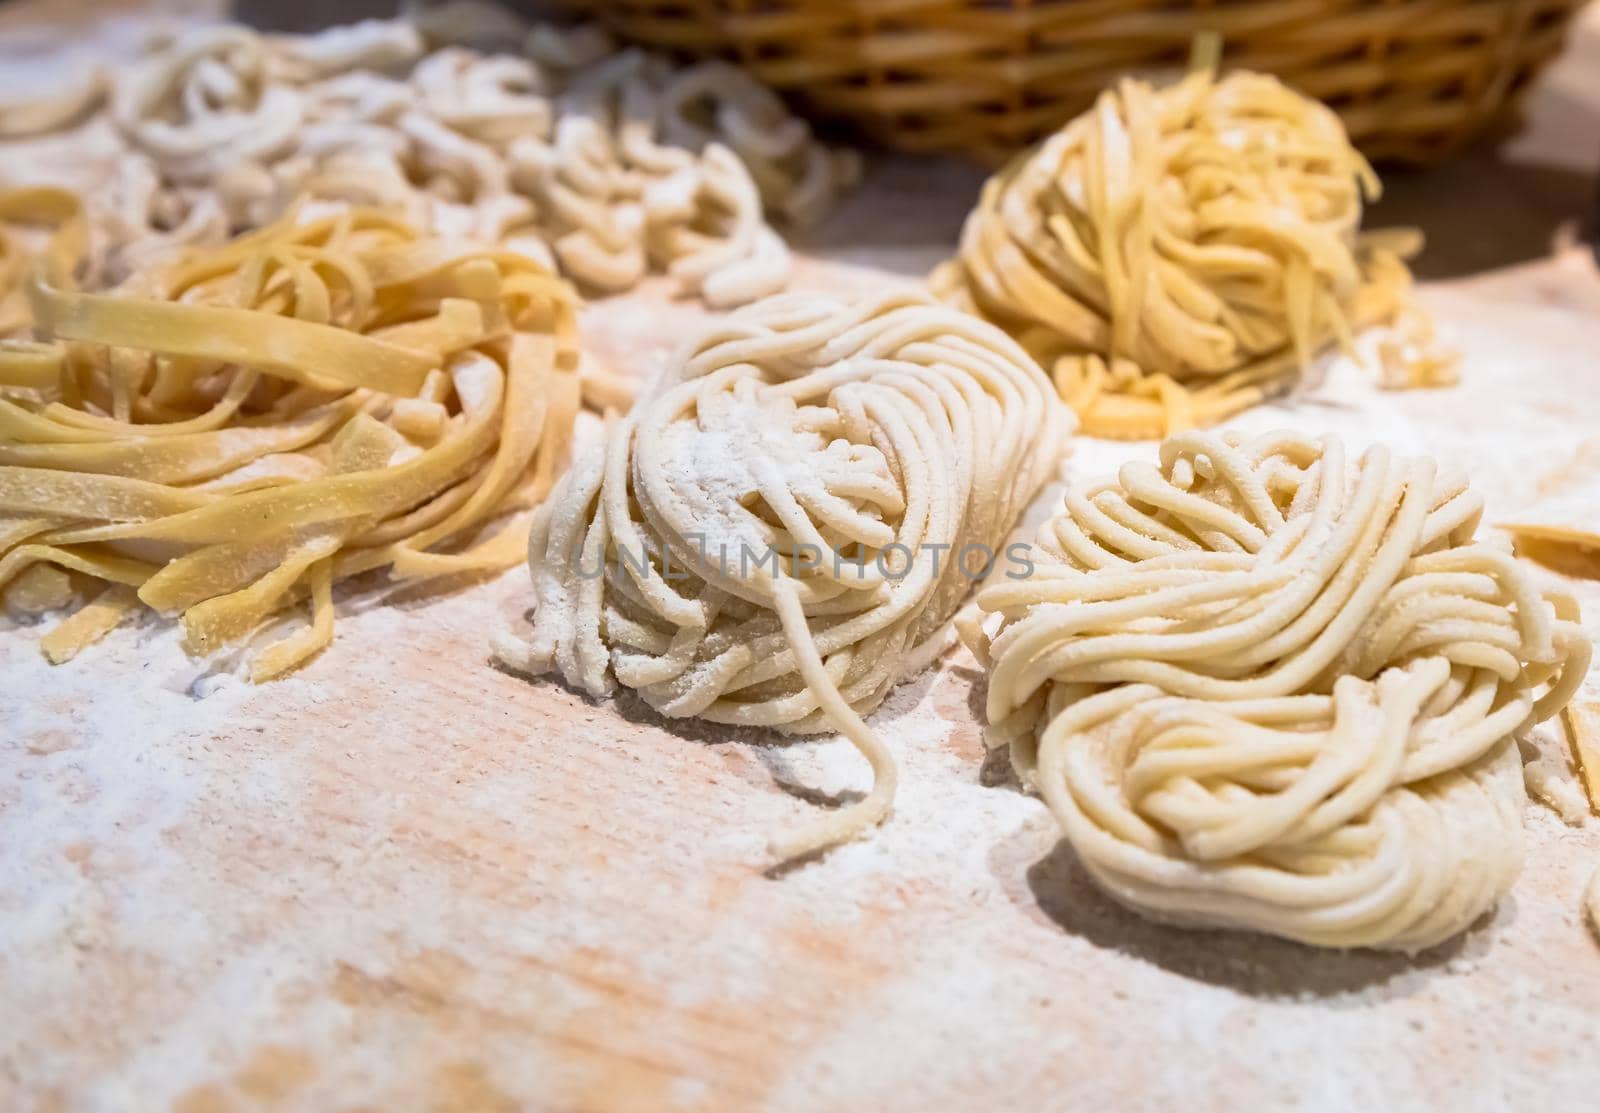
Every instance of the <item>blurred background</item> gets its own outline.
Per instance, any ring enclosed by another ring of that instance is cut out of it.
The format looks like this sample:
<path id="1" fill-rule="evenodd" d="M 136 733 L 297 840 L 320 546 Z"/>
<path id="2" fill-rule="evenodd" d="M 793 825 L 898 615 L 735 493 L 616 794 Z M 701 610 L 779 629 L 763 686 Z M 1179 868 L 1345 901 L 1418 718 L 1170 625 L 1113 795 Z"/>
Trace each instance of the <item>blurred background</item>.
<path id="1" fill-rule="evenodd" d="M 1378 162 L 1387 189 L 1368 224 L 1415 224 L 1428 230 L 1429 248 L 1413 267 L 1421 278 L 1449 278 L 1514 265 L 1595 241 L 1600 191 L 1600 3 L 1577 0 L 1336 0 L 1311 6 L 1291 0 L 1234 0 L 1203 3 L 1085 0 L 971 0 L 930 7 L 865 0 L 774 0 L 758 5 L 728 0 L 669 5 L 641 0 L 513 1 L 524 14 L 565 19 L 597 17 L 625 38 L 684 54 L 730 56 L 774 86 L 829 133 L 868 149 L 960 152 L 900 170 L 896 179 L 952 176 L 968 181 L 973 162 L 988 166 L 1069 116 L 1118 74 L 1178 72 L 1198 28 L 1223 32 L 1226 63 L 1268 70 L 1339 108 L 1358 143 Z M 413 0 L 0 0 L 0 65 L 14 89 L 40 88 L 59 80 L 72 55 L 129 48 L 154 25 L 234 18 L 268 30 L 301 30 L 400 13 Z"/>

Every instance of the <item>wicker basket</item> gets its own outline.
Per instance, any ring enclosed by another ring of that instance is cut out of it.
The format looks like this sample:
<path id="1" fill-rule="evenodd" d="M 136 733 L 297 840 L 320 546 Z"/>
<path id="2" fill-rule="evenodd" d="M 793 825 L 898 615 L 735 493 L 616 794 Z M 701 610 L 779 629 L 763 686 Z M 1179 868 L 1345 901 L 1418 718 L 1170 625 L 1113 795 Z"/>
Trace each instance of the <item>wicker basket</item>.
<path id="1" fill-rule="evenodd" d="M 1197 32 L 1219 31 L 1226 42 L 1224 65 L 1269 71 L 1339 110 L 1358 144 L 1374 158 L 1418 162 L 1434 160 L 1482 130 L 1528 82 L 1539 66 L 1559 50 L 1569 17 L 1583 0 L 976 0 L 566 0 L 567 7 L 599 17 L 625 38 L 690 55 L 730 56 L 819 116 L 848 121 L 873 141 L 902 150 L 968 152 L 999 159 L 1084 109 L 1100 89 L 1121 74 L 1180 69 Z"/>

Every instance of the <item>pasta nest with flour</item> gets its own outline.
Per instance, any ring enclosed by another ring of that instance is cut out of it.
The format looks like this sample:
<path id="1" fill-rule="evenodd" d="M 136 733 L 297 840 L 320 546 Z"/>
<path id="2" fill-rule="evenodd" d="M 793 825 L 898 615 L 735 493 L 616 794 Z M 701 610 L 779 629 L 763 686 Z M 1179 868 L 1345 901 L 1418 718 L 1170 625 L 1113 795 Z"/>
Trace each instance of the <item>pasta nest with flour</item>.
<path id="1" fill-rule="evenodd" d="M 1213 423 L 1285 389 L 1331 343 L 1350 348 L 1355 330 L 1395 318 L 1407 305 L 1410 276 L 1403 260 L 1421 244 L 1414 232 L 1361 232 L 1362 199 L 1377 197 L 1380 184 L 1332 111 L 1261 74 L 1197 72 L 1163 89 L 1130 78 L 1102 94 L 1094 107 L 989 180 L 964 226 L 958 256 L 937 270 L 932 281 L 941 295 L 1006 327 L 1051 372 L 1063 397 L 1077 411 L 1088 434 L 1143 439 Z M 1388 370 L 1388 386 L 1448 382 L 1451 364 L 1433 346 L 1426 319 L 1414 310 L 1407 319 L 1418 343 L 1385 359 L 1410 357 L 1415 367 Z"/>
<path id="2" fill-rule="evenodd" d="M 1375 446 L 1351 466 L 1338 439 L 1276 432 L 1251 440 L 1190 431 L 1162 444 L 1159 463 L 1129 462 L 1117 477 L 1068 495 L 1064 512 L 1044 528 L 1034 577 L 985 589 L 977 600 L 988 618 L 962 631 L 991 673 L 986 709 L 995 740 L 1011 742 L 1014 763 L 1043 795 L 1087 870 L 1112 896 L 1137 909 L 1183 924 L 1248 928 L 1322 946 L 1424 949 L 1463 930 L 1507 892 L 1520 867 L 1524 785 L 1515 735 L 1560 710 L 1584 678 L 1591 650 L 1570 597 L 1540 592 L 1527 569 L 1501 549 L 1473 539 L 1482 499 L 1426 458 L 1403 459 Z"/>
<path id="3" fill-rule="evenodd" d="M 926 666 L 947 646 L 948 623 L 984 562 L 959 555 L 975 545 L 995 553 L 1029 499 L 1054 472 L 1072 422 L 1036 365 L 1000 330 L 912 292 L 850 302 L 806 294 L 767 299 L 727 316 L 690 346 L 594 453 L 580 459 L 535 519 L 528 549 L 537 602 L 531 644 L 503 643 L 500 658 L 529 673 L 555 672 L 598 698 L 622 684 L 662 714 L 802 734 L 840 730 L 866 756 L 875 774 L 870 795 L 772 848 L 786 859 L 850 838 L 885 817 L 895 792 L 895 767 L 886 747 L 862 721 L 897 683 Z"/>
<path id="4" fill-rule="evenodd" d="M 28 282 L 36 340 L 0 344 L 0 586 L 14 610 L 41 611 L 64 606 L 99 582 L 111 585 L 44 639 L 53 661 L 70 657 L 140 606 L 181 615 L 187 648 L 201 654 L 247 637 L 279 610 L 309 595 L 312 624 L 259 651 L 251 665 L 258 680 L 298 665 L 332 638 L 332 583 L 380 567 L 398 579 L 503 568 L 521 558 L 528 508 L 545 496 L 565 462 L 580 394 L 571 294 L 565 284 L 525 256 L 434 239 L 376 212 L 358 209 L 303 223 L 287 220 L 222 247 L 188 253 L 108 293 L 80 292 L 70 278 L 84 235 L 82 215 L 69 195 L 47 190 L 60 226 Z"/>

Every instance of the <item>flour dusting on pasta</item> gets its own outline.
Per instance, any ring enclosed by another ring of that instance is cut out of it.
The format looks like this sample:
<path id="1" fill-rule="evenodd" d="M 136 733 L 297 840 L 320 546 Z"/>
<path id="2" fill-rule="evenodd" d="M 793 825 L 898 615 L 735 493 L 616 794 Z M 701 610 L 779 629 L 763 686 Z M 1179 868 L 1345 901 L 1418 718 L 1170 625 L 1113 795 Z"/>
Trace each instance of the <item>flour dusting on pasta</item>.
<path id="1" fill-rule="evenodd" d="M 503 642 L 500 659 L 531 674 L 553 671 L 596 697 L 627 686 L 662 714 L 804 734 L 839 730 L 866 756 L 875 777 L 868 797 L 773 845 L 779 857 L 794 857 L 849 839 L 884 819 L 894 796 L 897 770 L 887 745 L 863 721 L 895 684 L 929 665 L 947 646 L 948 623 L 971 587 L 978 562 L 958 556 L 979 547 L 994 555 L 1030 498 L 1053 473 L 1072 422 L 1035 364 L 999 330 L 912 292 L 846 301 L 818 295 L 787 295 L 748 306 L 708 330 L 591 455 L 580 459 L 535 520 L 528 548 L 537 604 L 531 643 Z"/>

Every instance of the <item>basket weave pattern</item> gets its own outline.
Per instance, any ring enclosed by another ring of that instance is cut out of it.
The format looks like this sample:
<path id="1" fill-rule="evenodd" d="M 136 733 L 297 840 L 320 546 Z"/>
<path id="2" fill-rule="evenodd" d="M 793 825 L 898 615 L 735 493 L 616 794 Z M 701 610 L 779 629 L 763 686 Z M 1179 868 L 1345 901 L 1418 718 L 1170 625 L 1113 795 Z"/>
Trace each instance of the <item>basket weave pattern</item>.
<path id="1" fill-rule="evenodd" d="M 1538 67 L 1559 50 L 1568 20 L 1582 0 L 979 0 L 565 0 L 633 41 L 697 56 L 729 56 L 818 115 L 844 120 L 884 146 L 913 151 L 960 151 L 998 159 L 1045 134 L 1089 106 L 1096 92 L 1123 74 L 1178 73 L 1198 32 L 1219 31 L 1225 43 L 1224 65 L 1270 72 L 1339 110 L 1357 144 L 1373 158 L 1419 162 L 1433 160 L 1479 132 L 1525 86 Z"/>

